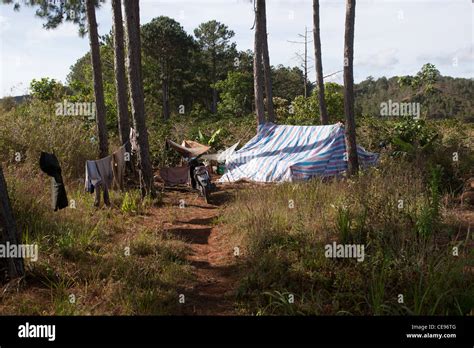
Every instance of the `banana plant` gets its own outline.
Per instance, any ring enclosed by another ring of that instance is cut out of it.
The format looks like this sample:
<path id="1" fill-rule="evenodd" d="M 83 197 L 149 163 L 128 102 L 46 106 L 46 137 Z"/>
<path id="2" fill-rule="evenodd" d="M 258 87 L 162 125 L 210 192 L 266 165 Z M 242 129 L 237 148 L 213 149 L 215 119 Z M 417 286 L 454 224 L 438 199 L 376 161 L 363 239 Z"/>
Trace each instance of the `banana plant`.
<path id="1" fill-rule="evenodd" d="M 222 130 L 220 127 L 219 129 L 212 133 L 209 137 L 202 133 L 200 129 L 198 131 L 198 139 L 201 144 L 205 144 L 211 146 L 215 145 L 215 144 L 217 141 L 218 137 Z"/>

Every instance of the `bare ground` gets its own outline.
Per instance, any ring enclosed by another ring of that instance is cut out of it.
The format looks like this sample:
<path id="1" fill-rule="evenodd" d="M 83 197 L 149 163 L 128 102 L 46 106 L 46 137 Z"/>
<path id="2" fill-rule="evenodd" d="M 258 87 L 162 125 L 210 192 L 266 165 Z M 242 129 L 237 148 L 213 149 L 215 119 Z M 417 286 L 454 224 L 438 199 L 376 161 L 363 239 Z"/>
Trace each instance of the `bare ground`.
<path id="1" fill-rule="evenodd" d="M 150 220 L 162 221 L 162 232 L 183 240 L 189 244 L 189 253 L 187 258 L 192 267 L 195 281 L 184 289 L 185 300 L 180 314 L 189 315 L 231 315 L 236 314 L 235 301 L 235 292 L 238 281 L 238 265 L 234 255 L 234 246 L 222 225 L 218 223 L 217 219 L 228 201 L 232 200 L 233 188 L 228 186 L 224 191 L 222 187 L 216 192 L 212 192 L 209 205 L 195 192 L 185 188 L 167 188 L 164 192 L 165 196 L 164 200 L 165 206 L 151 213 L 162 215 Z M 163 220 L 163 208 L 169 212 Z"/>

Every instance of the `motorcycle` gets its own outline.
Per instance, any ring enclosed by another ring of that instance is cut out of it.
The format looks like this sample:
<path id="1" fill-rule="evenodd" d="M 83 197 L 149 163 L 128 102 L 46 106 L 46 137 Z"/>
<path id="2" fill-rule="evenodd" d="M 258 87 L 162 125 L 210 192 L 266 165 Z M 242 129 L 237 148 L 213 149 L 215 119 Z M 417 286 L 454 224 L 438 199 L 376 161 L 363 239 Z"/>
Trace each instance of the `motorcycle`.
<path id="1" fill-rule="evenodd" d="M 204 164 L 200 158 L 200 156 L 206 152 L 210 147 L 206 146 L 190 141 L 186 141 L 195 147 L 189 148 L 183 145 L 180 145 L 168 139 L 166 144 L 181 154 L 183 159 L 188 165 L 190 170 L 189 174 L 191 181 L 192 188 L 198 190 L 199 194 L 205 199 L 206 203 L 209 203 L 209 198 L 211 191 L 215 189 L 215 185 L 211 181 L 211 177 L 206 166 Z"/>
<path id="2" fill-rule="evenodd" d="M 189 161 L 191 184 L 193 188 L 198 190 L 201 196 L 205 199 L 206 203 L 209 203 L 209 199 L 212 188 L 213 190 L 213 185 L 211 182 L 211 178 L 206 166 L 199 160 L 199 156 L 191 158 Z"/>

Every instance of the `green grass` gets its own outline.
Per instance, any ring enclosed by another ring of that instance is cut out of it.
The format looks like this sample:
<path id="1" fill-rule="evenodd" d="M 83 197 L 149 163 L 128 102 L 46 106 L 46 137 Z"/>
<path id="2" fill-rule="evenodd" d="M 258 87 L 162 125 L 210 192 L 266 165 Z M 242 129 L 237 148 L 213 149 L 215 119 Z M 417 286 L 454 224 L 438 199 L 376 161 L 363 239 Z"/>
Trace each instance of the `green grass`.
<path id="1" fill-rule="evenodd" d="M 458 315 L 472 312 L 474 300 L 474 278 L 472 272 L 464 272 L 465 267 L 473 263 L 473 253 L 467 254 L 466 243 L 460 245 L 462 257 L 453 257 L 451 251 L 457 223 L 444 215 L 439 190 L 438 173 L 426 178 L 410 163 L 402 161 L 398 163 L 384 163 L 377 169 L 372 169 L 351 180 L 313 181 L 305 183 L 275 185 L 238 193 L 235 203 L 230 206 L 221 219 L 242 241 L 244 259 L 242 277 L 238 291 L 238 300 L 245 313 L 261 315 L 329 314 L 334 315 L 394 315 L 401 314 L 424 315 Z M 342 243 L 362 243 L 365 247 L 365 257 L 362 263 L 353 259 L 329 259 L 324 256 L 324 246 L 335 241 Z M 295 296 L 294 304 L 287 301 L 288 293 Z M 288 199 L 294 200 L 294 208 L 289 208 Z M 398 200 L 403 198 L 403 209 L 398 206 Z M 403 294 L 403 303 L 398 301 Z"/>
<path id="2" fill-rule="evenodd" d="M 26 261 L 26 276 L 19 292 L 11 292 L 0 300 L 1 314 L 26 314 L 81 315 L 85 314 L 164 315 L 176 314 L 178 310 L 178 293 L 185 284 L 192 281 L 191 270 L 186 259 L 187 249 L 182 241 L 164 238 L 162 231 L 142 226 L 143 218 L 158 200 L 141 202 L 136 191 L 129 192 L 138 209 L 133 211 L 121 209 L 124 199 L 119 192 L 111 191 L 112 207 L 93 207 L 93 195 L 83 193 L 80 186 L 68 185 L 68 198 L 76 201 L 76 209 L 69 208 L 56 212 L 52 211 L 49 204 L 50 194 L 48 185 L 43 185 L 43 177 L 31 174 L 18 180 L 20 168 L 13 168 L 7 171 L 11 200 L 24 243 L 36 243 L 39 247 L 38 262 Z M 125 254 L 125 248 L 129 248 L 129 254 Z M 24 186 L 25 179 L 29 184 Z"/>

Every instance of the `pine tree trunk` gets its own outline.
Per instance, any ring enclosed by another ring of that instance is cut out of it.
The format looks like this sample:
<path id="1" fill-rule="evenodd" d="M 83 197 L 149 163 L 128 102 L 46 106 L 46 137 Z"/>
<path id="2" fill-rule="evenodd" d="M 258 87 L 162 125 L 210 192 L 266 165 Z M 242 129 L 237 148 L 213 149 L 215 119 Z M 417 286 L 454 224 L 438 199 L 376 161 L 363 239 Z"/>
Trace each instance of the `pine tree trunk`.
<path id="1" fill-rule="evenodd" d="M 272 69 L 270 63 L 270 56 L 268 52 L 268 45 L 267 22 L 267 13 L 266 9 L 265 0 L 262 0 L 263 3 L 262 8 L 261 19 L 262 47 L 263 73 L 265 80 L 265 95 L 267 102 L 267 120 L 270 122 L 275 122 L 275 110 L 273 106 L 273 99 L 272 76 Z"/>
<path id="2" fill-rule="evenodd" d="M 16 224 L 13 215 L 9 198 L 5 179 L 3 173 L 2 167 L 0 165 L 0 243 L 4 245 L 8 242 L 12 245 L 16 245 L 21 243 L 21 236 L 19 236 Z M 24 276 L 24 266 L 22 258 L 5 258 L 4 261 L 5 262 L 9 278 L 14 278 Z"/>
<path id="3" fill-rule="evenodd" d="M 258 125 L 263 124 L 265 121 L 264 105 L 263 94 L 263 89 L 264 81 L 262 67 L 262 45 L 261 41 L 262 39 L 261 26 L 262 0 L 256 0 L 255 17 L 255 27 L 254 50 L 253 73 L 254 71 L 254 85 L 255 107 L 257 122 Z"/>
<path id="4" fill-rule="evenodd" d="M 262 0 L 262 9 L 261 18 L 260 25 L 261 23 L 262 45 L 262 57 L 264 73 L 265 87 L 265 91 L 267 111 L 267 120 L 270 122 L 274 122 L 276 118 L 274 109 L 273 100 L 272 84 L 271 73 L 271 68 L 269 56 L 268 41 L 267 35 L 266 12 L 266 7 L 265 0 Z"/>
<path id="5" fill-rule="evenodd" d="M 102 76 L 102 70 L 100 56 L 100 50 L 95 11 L 95 0 L 86 0 L 87 13 L 89 37 L 91 53 L 91 59 L 93 71 L 93 78 L 96 109 L 96 121 L 98 130 L 99 146 L 99 154 L 100 158 L 108 156 L 108 138 L 106 124 L 106 114 Z"/>
<path id="6" fill-rule="evenodd" d="M 307 50 L 308 43 L 307 32 L 307 27 L 305 27 L 304 40 L 304 87 L 304 97 L 307 98 L 308 98 L 309 94 L 308 93 L 308 48 Z"/>
<path id="7" fill-rule="evenodd" d="M 156 195 L 153 180 L 153 171 L 150 159 L 148 136 L 144 106 L 144 98 L 142 81 L 141 62 L 141 45 L 139 13 L 139 1 L 125 1 L 124 4 L 126 24 L 127 60 L 128 79 L 132 113 L 133 124 L 137 134 L 138 152 L 138 162 L 140 181 L 142 196 L 149 195 L 153 197 Z"/>
<path id="8" fill-rule="evenodd" d="M 314 39 L 315 56 L 316 78 L 316 84 L 318 89 L 318 93 L 320 116 L 320 121 L 322 125 L 327 125 L 329 122 L 329 117 L 328 117 L 325 99 L 324 86 L 323 74 L 322 61 L 321 42 L 320 37 L 320 27 L 319 4 L 319 0 L 313 0 L 313 21 L 314 27 L 313 31 Z"/>
<path id="9" fill-rule="evenodd" d="M 126 143 L 126 151 L 130 154 L 131 148 L 129 141 L 130 125 L 128 109 L 128 98 L 126 80 L 124 50 L 124 35 L 121 0 L 112 0 L 113 18 L 114 48 L 114 61 L 115 75 L 116 97 L 118 120 L 119 136 L 121 145 Z"/>
<path id="10" fill-rule="evenodd" d="M 356 0 L 347 0 L 346 5 L 345 33 L 344 44 L 344 109 L 346 121 L 345 128 L 346 147 L 348 163 L 348 176 L 353 175 L 357 173 L 358 169 L 358 159 L 356 141 L 355 119 L 354 110 L 354 98 L 353 75 L 353 61 L 355 12 Z"/>

